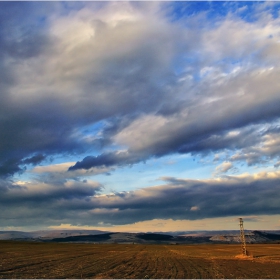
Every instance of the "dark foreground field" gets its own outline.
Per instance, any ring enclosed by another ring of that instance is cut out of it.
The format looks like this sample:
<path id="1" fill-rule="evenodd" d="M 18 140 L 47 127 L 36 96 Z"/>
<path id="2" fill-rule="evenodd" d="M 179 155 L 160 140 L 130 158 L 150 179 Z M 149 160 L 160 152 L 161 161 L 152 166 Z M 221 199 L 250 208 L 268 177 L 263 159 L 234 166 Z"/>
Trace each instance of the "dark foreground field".
<path id="1" fill-rule="evenodd" d="M 255 257 L 250 259 L 240 259 L 235 257 L 240 251 L 240 245 L 136 245 L 106 244 L 82 244 L 32 243 L 0 241 L 0 278 L 106 278 L 182 278 L 280 278 L 280 245 L 276 244 L 256 245 L 249 245 L 248 249 Z"/>

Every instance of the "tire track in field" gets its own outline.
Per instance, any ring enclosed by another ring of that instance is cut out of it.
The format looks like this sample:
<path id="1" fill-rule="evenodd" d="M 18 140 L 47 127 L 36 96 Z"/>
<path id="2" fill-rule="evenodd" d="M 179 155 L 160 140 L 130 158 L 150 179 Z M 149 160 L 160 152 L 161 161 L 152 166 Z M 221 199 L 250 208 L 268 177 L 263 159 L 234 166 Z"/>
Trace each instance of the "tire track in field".
<path id="1" fill-rule="evenodd" d="M 170 263 L 167 255 L 165 254 L 166 250 L 160 250 L 158 249 L 163 249 L 156 246 L 157 250 L 152 249 L 152 252 L 148 252 L 151 257 L 149 262 L 150 268 L 150 273 L 149 278 L 153 279 L 166 278 L 170 271 L 170 268 L 172 268 L 172 264 L 170 267 L 169 263 Z"/>
<path id="2" fill-rule="evenodd" d="M 73 256 L 77 257 L 77 255 L 76 251 L 73 255 L 73 252 L 66 251 L 62 253 L 60 252 L 62 251 L 56 251 L 51 254 L 48 251 L 46 255 L 46 253 L 42 253 L 31 249 L 30 250 L 21 252 L 20 253 L 16 252 L 4 252 L 1 257 L 1 267 L 2 269 L 0 271 L 7 271 L 13 269 L 22 268 L 25 266 L 35 265 L 39 265 L 42 263 L 46 262 L 50 263 L 51 262 L 55 262 L 61 259 L 61 258 L 65 259 L 75 257 Z M 15 267 L 15 262 L 11 261 L 12 260 L 16 260 L 17 265 Z M 78 256 L 82 256 L 87 254 L 84 253 L 83 254 L 79 254 Z M 72 255 L 68 256 L 70 252 Z M 5 267 L 4 269 L 2 268 Z"/>
<path id="3" fill-rule="evenodd" d="M 219 279 L 224 279 L 225 277 L 223 273 L 221 271 L 220 267 L 219 267 L 215 258 L 210 258 L 210 259 L 212 266 L 212 270 L 214 274 L 214 276 L 213 274 L 214 278 Z"/>
<path id="4" fill-rule="evenodd" d="M 130 268 L 134 266 L 134 261 L 138 254 L 142 252 L 144 249 L 143 247 L 141 250 L 137 250 L 138 245 L 134 246 L 133 244 L 133 247 L 129 247 L 130 250 L 123 251 L 121 254 L 121 251 L 117 251 L 115 256 L 108 258 L 109 267 L 108 265 L 103 271 L 98 274 L 95 275 L 95 278 L 118 278 L 118 279 L 122 278 L 126 278 L 126 276 L 131 275 L 131 270 Z"/>
<path id="5" fill-rule="evenodd" d="M 99 278 L 104 278 L 105 276 L 105 272 L 111 271 L 113 270 L 120 265 L 120 259 L 127 258 L 126 254 L 127 255 L 129 255 L 129 252 L 115 251 L 111 252 L 109 251 L 111 254 L 103 256 L 94 256 L 93 258 L 89 258 L 86 266 L 82 266 L 81 270 L 82 270 L 83 277 L 90 278 L 90 277 Z"/>
<path id="6" fill-rule="evenodd" d="M 186 259 L 186 256 L 183 254 L 177 251 L 172 249 L 172 247 L 165 246 L 166 249 L 168 253 L 170 260 L 170 261 L 175 268 L 176 266 L 176 271 L 175 275 L 174 273 L 171 274 L 171 278 L 175 279 L 182 278 L 197 278 L 192 274 L 189 273 L 194 270 L 193 267 L 193 266 L 189 259 Z M 183 257 L 183 262 L 182 259 L 182 255 Z"/>
<path id="7" fill-rule="evenodd" d="M 46 270 L 49 274 L 50 270 L 47 268 L 52 268 L 52 270 L 55 270 L 57 266 L 61 266 L 62 263 L 69 262 L 77 258 L 83 258 L 89 254 L 84 254 L 76 256 L 75 255 L 71 256 L 65 257 L 65 254 L 61 254 L 57 255 L 56 253 L 55 258 L 52 254 L 52 259 L 49 259 L 48 256 L 41 255 L 39 259 L 37 254 L 31 257 L 26 255 L 25 259 L 22 255 L 22 259 L 17 259 L 17 263 L 21 262 L 20 264 L 14 265 L 14 262 L 10 261 L 11 266 L 9 267 L 1 268 L 0 273 L 5 275 L 16 274 L 20 273 L 22 276 L 29 273 L 29 271 L 35 270 L 38 271 L 42 271 Z M 43 273 L 39 273 L 37 273 L 39 275 Z"/>
<path id="8" fill-rule="evenodd" d="M 124 261 L 120 264 L 119 269 L 117 273 L 114 271 L 109 271 L 105 274 L 99 275 L 96 276 L 103 278 L 112 278 L 135 279 L 139 278 L 141 279 L 150 278 L 148 279 L 157 278 L 166 278 L 166 260 L 163 260 L 164 254 L 161 254 L 162 250 L 154 250 L 154 247 L 149 246 L 139 246 L 130 256 L 130 258 Z M 119 271 L 122 270 L 120 275 Z"/>
<path id="9" fill-rule="evenodd" d="M 8 259 L 7 263 L 13 264 L 10 267 L 4 266 L 4 273 L 0 273 L 1 278 L 1 274 L 6 278 L 16 278 L 15 275 L 20 275 L 20 278 L 27 276 L 24 278 L 80 278 L 81 274 L 86 270 L 86 273 L 93 268 L 97 273 L 102 271 L 103 268 L 100 263 L 104 261 L 106 266 L 107 256 L 103 256 L 94 251 L 95 247 L 90 249 L 86 250 L 88 252 L 77 255 L 77 251 L 69 250 L 59 254 L 55 251 L 49 258 L 49 255 L 40 254 L 40 260 L 38 260 L 38 253 L 33 251 L 34 255 L 25 257 L 25 261 L 22 262 L 21 265 L 14 266 L 14 262 Z M 98 269 L 100 271 L 96 271 L 96 262 Z M 37 271 L 35 276 L 33 271 Z M 85 263 L 86 258 L 87 259 L 86 266 Z M 80 268 L 79 264 L 83 264 Z"/>
<path id="10" fill-rule="evenodd" d="M 121 278 L 128 278 L 128 279 L 140 277 L 138 278 L 144 278 L 143 274 L 145 271 L 143 272 L 143 263 L 144 265 L 144 270 L 147 269 L 147 264 L 145 264 L 145 261 L 147 257 L 147 253 L 146 246 L 139 246 L 140 250 L 139 249 L 133 250 L 133 253 L 129 258 L 125 264 L 123 264 L 124 268 L 123 272 L 122 270 Z"/>
<path id="11" fill-rule="evenodd" d="M 173 277 L 171 278 L 177 278 L 181 279 L 186 278 L 193 278 L 198 279 L 205 278 L 203 279 L 209 278 L 207 279 L 214 278 L 222 278 L 220 274 L 218 276 L 217 269 L 215 271 L 216 273 L 214 277 L 213 272 L 213 265 L 207 260 L 203 258 L 192 257 L 187 255 L 182 252 L 166 247 L 169 252 L 170 255 L 174 261 L 174 265 L 178 268 L 178 272 L 176 275 L 172 275 Z M 219 276 L 221 277 L 216 277 Z"/>
<path id="12" fill-rule="evenodd" d="M 133 278 L 136 278 L 145 279 L 149 278 L 150 272 L 149 268 L 148 270 L 149 264 L 149 262 L 147 262 L 148 254 L 146 250 L 144 252 L 143 250 L 139 256 L 140 257 L 141 257 L 139 261 L 139 270 L 133 271 L 136 272 Z"/>
<path id="13" fill-rule="evenodd" d="M 68 258 L 63 258 L 54 262 L 53 264 L 50 264 L 52 270 L 48 272 L 48 278 L 80 278 L 93 276 L 98 273 L 102 272 L 107 265 L 108 267 L 108 256 L 106 255 L 97 254 L 96 252 L 89 252 L 86 254 L 76 256 L 72 256 Z"/>
<path id="14" fill-rule="evenodd" d="M 161 247 L 157 247 L 156 246 L 157 250 L 153 250 L 153 256 L 149 251 L 149 255 L 151 255 L 151 259 L 150 263 L 151 269 L 150 277 L 148 278 L 171 278 L 175 279 L 179 272 L 178 264 L 174 263 L 174 259 L 170 256 L 169 252 L 164 245 Z"/>
<path id="15" fill-rule="evenodd" d="M 147 254 L 146 246 L 139 251 L 136 252 L 138 253 L 133 256 L 133 257 L 126 265 L 126 270 L 124 276 L 123 274 L 123 278 L 133 279 L 138 278 L 145 278 L 145 276 L 148 276 L 147 271 L 148 264 L 146 260 L 147 260 L 148 255 Z"/>
<path id="16" fill-rule="evenodd" d="M 56 250 L 52 255 L 51 260 L 43 254 L 39 254 L 36 252 L 31 252 L 35 254 L 29 257 L 22 264 L 12 268 L 7 273 L 1 274 L 6 278 L 15 278 L 20 276 L 20 278 L 79 278 L 83 276 L 87 278 L 91 277 L 112 278 L 120 278 L 131 277 L 141 266 L 149 269 L 149 274 L 155 270 L 154 263 L 154 253 L 150 258 L 148 265 L 145 256 L 140 253 L 144 251 L 147 252 L 143 246 L 133 247 L 129 247 L 129 250 L 122 250 L 123 246 L 115 247 L 116 251 L 105 251 L 105 255 L 100 250 L 103 247 L 99 247 L 99 253 L 93 252 L 87 249 L 87 253 L 77 255 L 76 251 L 69 250 L 59 254 L 58 255 Z M 145 277 L 143 272 L 138 276 Z M 40 255 L 40 260 L 38 260 L 38 255 Z M 156 272 L 158 266 L 156 263 Z M 13 263 L 11 259 L 9 263 Z M 142 261 L 135 261 L 138 259 Z"/>

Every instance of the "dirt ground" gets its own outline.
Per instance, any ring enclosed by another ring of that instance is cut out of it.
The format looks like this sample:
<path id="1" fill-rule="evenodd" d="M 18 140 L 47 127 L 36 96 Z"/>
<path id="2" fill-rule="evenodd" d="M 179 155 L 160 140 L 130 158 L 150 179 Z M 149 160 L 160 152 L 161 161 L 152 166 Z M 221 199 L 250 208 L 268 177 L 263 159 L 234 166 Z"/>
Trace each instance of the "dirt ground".
<path id="1" fill-rule="evenodd" d="M 21 278 L 29 279 L 34 278 L 40 279 L 45 278 L 50 279 L 67 278 L 84 279 L 88 278 L 137 279 L 197 279 L 238 278 L 247 279 L 280 278 L 280 244 L 268 244 L 248 245 L 248 249 L 254 256 L 250 258 L 238 258 L 241 249 L 239 245 L 143 245 L 103 244 L 78 244 L 40 243 L 0 241 L 0 278 L 10 279 Z"/>

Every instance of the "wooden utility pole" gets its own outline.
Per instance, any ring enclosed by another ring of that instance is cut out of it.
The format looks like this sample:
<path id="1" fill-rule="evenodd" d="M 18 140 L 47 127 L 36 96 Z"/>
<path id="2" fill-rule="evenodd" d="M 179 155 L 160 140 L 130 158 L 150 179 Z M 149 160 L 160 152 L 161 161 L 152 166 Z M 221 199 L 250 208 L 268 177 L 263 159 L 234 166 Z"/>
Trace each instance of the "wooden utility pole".
<path id="1" fill-rule="evenodd" d="M 243 224 L 243 219 L 241 218 L 239 218 L 240 224 L 240 237 L 242 249 L 242 254 L 246 256 L 247 256 L 246 243 Z"/>

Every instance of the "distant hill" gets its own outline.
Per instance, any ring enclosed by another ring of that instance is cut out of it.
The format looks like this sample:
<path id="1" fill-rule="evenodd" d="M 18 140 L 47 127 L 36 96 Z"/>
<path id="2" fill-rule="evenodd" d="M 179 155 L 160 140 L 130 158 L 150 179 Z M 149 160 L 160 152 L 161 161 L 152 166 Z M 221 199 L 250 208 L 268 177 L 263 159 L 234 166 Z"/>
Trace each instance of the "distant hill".
<path id="1" fill-rule="evenodd" d="M 112 235 L 112 233 L 103 233 L 105 234 L 87 235 L 73 236 L 61 238 L 55 238 L 50 241 L 59 242 L 96 242 L 105 241 L 110 239 L 110 235 Z"/>
<path id="2" fill-rule="evenodd" d="M 280 241 L 280 234 L 278 233 L 265 232 L 257 231 L 253 231 L 254 235 L 261 237 L 264 239 L 266 239 L 268 241 Z"/>
<path id="3" fill-rule="evenodd" d="M 92 235 L 104 233 L 108 233 L 106 231 L 92 230 L 44 230 L 40 231 L 27 232 L 19 231 L 0 231 L 0 240 L 26 240 L 24 239 L 31 240 L 49 240 L 55 238 L 62 238 L 72 236 L 88 235 Z"/>
<path id="4" fill-rule="evenodd" d="M 269 243 L 273 242 L 278 241 L 280 242 L 280 234 L 278 233 L 271 233 L 259 231 L 253 231 L 249 232 L 246 232 L 245 235 L 246 243 Z M 239 243 L 240 241 L 240 237 L 239 233 L 237 234 L 222 234 L 214 235 L 209 239 L 214 242 L 225 243 Z"/>
<path id="5" fill-rule="evenodd" d="M 56 242 L 90 242 L 121 243 L 144 243 L 155 242 L 157 243 L 163 241 L 169 241 L 173 239 L 174 239 L 174 237 L 170 235 L 147 233 L 149 234 L 143 233 L 138 234 L 136 233 L 123 233 L 117 232 L 115 233 L 110 233 L 91 235 L 78 236 L 74 236 L 63 238 L 56 238 L 51 240 L 51 241 Z"/>
<path id="6" fill-rule="evenodd" d="M 163 234 L 149 233 L 145 233 L 141 234 L 137 234 L 136 237 L 137 237 L 144 240 L 150 240 L 165 241 L 169 241 L 173 239 L 174 239 L 174 237 L 170 235 Z"/>
<path id="7" fill-rule="evenodd" d="M 113 232 L 106 232 L 95 230 L 58 230 L 56 231 L 40 231 L 32 232 L 10 231 L 0 231 L 0 240 L 14 240 L 31 241 L 54 242 L 66 242 L 89 243 L 121 243 L 126 244 L 130 243 L 141 244 L 194 244 L 233 243 L 240 243 L 240 235 L 239 231 L 217 231 L 185 232 L 180 232 L 181 235 L 161 233 L 135 233 Z M 265 232 L 261 231 L 245 231 L 246 243 L 280 243 L 280 232 L 274 231 Z"/>
<path id="8" fill-rule="evenodd" d="M 223 230 L 222 234 L 218 234 L 211 236 L 209 233 L 202 235 L 195 234 L 194 236 L 176 236 L 164 234 L 154 233 L 108 233 L 95 235 L 75 236 L 68 237 L 64 238 L 58 238 L 50 240 L 56 242 L 85 242 L 108 243 L 126 243 L 149 244 L 199 244 L 222 243 L 240 243 L 240 237 L 239 232 L 237 232 L 226 234 Z M 273 233 L 269 233 L 258 231 L 252 231 L 245 234 L 247 244 L 248 243 L 269 243 L 274 242 L 280 240 L 280 234 Z"/>
<path id="9" fill-rule="evenodd" d="M 174 236 L 165 234 L 151 233 L 126 233 L 119 232 L 115 233 L 111 233 L 95 235 L 79 236 L 52 239 L 51 241 L 56 242 L 84 242 L 107 243 L 119 243 L 126 244 L 130 243 L 141 244 L 187 244 L 210 243 L 214 243 L 210 239 L 211 236 Z"/>

